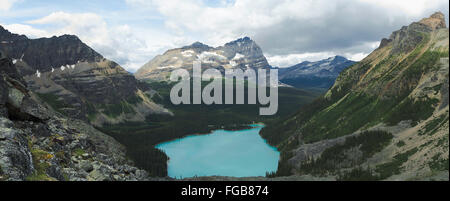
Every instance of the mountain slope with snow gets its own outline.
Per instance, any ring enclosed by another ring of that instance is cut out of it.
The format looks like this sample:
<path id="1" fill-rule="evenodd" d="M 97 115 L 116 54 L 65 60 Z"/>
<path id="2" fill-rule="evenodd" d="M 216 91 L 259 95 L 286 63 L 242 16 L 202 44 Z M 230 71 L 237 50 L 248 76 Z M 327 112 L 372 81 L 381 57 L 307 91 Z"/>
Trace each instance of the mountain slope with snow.
<path id="1" fill-rule="evenodd" d="M 168 50 L 162 55 L 158 55 L 138 70 L 135 74 L 136 79 L 147 80 L 168 81 L 171 71 L 181 68 L 183 69 L 192 70 L 192 65 L 194 61 L 201 60 L 203 69 L 210 68 L 215 68 L 222 72 L 226 69 L 230 69 L 239 68 L 243 70 L 249 69 L 270 68 L 270 66 L 265 58 L 261 49 L 254 41 L 247 37 L 246 37 L 227 43 L 224 45 L 216 48 L 197 42 L 185 47 Z"/>
<path id="2" fill-rule="evenodd" d="M 299 88 L 317 88 L 325 90 L 332 86 L 341 71 L 354 64 L 355 62 L 347 59 L 341 56 L 330 57 L 330 58 L 314 62 L 306 61 L 298 64 L 291 67 L 285 68 L 279 68 L 279 80 L 283 83 Z"/>

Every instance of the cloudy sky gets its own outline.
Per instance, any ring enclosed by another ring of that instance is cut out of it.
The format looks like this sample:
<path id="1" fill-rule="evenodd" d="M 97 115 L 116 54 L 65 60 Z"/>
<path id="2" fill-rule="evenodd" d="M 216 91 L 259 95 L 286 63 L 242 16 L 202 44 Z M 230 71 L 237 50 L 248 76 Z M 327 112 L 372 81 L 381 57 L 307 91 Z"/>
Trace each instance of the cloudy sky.
<path id="1" fill-rule="evenodd" d="M 381 38 L 389 36 L 391 32 L 438 11 L 445 13 L 448 26 L 449 5 L 447 0 L 242 0 L 70 0 L 0 0 L 0 25 L 15 33 L 24 34 L 31 38 L 46 37 L 65 34 L 74 34 L 80 37 L 83 41 L 108 58 L 117 62 L 132 73 L 156 55 L 164 53 L 168 49 L 187 45 L 197 41 L 213 46 L 218 46 L 244 36 L 248 36 L 255 40 L 262 48 L 271 65 L 285 67 L 307 60 L 314 61 L 336 55 L 342 55 L 354 60 L 360 60 L 377 47 Z"/>

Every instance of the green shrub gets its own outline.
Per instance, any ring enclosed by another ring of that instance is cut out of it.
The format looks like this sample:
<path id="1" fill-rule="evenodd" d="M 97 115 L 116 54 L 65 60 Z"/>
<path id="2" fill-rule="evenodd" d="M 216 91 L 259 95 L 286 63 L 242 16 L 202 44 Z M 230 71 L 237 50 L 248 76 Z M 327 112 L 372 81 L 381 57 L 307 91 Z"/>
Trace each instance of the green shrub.
<path id="1" fill-rule="evenodd" d="M 35 169 L 35 171 L 30 175 L 26 177 L 27 182 L 28 181 L 55 181 L 55 179 L 47 175 L 46 171 L 50 166 L 50 164 L 46 161 L 54 157 L 53 155 L 45 151 L 38 149 L 31 148 L 31 152 L 33 161 L 33 165 Z"/>
<path id="2" fill-rule="evenodd" d="M 449 171 L 449 159 L 441 159 L 440 160 L 439 155 L 435 155 L 432 159 L 432 161 L 428 163 L 429 167 L 434 171 Z"/>
<path id="3" fill-rule="evenodd" d="M 423 135 L 428 133 L 429 135 L 433 135 L 441 126 L 443 124 L 448 120 L 448 116 L 446 114 L 442 114 L 437 118 L 430 120 L 432 121 L 427 122 L 427 124 L 419 131 L 419 135 Z"/>
<path id="4" fill-rule="evenodd" d="M 397 106 L 388 114 L 386 118 L 386 122 L 390 125 L 395 125 L 403 120 L 411 120 L 416 123 L 422 120 L 426 119 L 432 115 L 435 107 L 440 100 L 427 98 L 415 101 L 411 98 L 407 98 Z"/>
<path id="5" fill-rule="evenodd" d="M 45 94 L 40 93 L 36 93 L 42 101 L 46 102 L 48 104 L 55 110 L 62 114 L 65 114 L 64 110 L 62 109 L 67 108 L 73 108 L 73 106 L 72 106 L 64 101 L 65 100 L 60 100 L 60 97 L 54 94 L 49 93 Z"/>
<path id="6" fill-rule="evenodd" d="M 72 155 L 76 156 L 78 156 L 76 157 L 81 156 L 86 153 L 86 151 L 80 148 L 78 148 L 72 151 Z"/>
<path id="7" fill-rule="evenodd" d="M 399 141 L 396 145 L 397 147 L 401 147 L 405 145 L 405 142 L 403 141 Z"/>
<path id="8" fill-rule="evenodd" d="M 407 161 L 409 157 L 416 153 L 419 149 L 415 148 L 402 153 L 395 156 L 394 157 L 392 161 L 387 163 L 381 164 L 377 166 L 375 171 L 380 175 L 380 179 L 385 179 L 393 175 L 400 174 L 401 168 L 402 165 Z"/>

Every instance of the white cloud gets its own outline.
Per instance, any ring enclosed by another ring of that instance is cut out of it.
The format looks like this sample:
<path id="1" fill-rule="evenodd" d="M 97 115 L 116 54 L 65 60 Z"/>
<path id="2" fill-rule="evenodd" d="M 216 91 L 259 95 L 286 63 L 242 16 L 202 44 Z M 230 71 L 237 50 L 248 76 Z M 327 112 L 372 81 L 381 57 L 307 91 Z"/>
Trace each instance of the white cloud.
<path id="1" fill-rule="evenodd" d="M 427 16 L 440 9 L 448 17 L 448 2 L 444 0 L 341 0 L 337 1 L 321 0 L 222 0 L 215 2 L 204 0 L 125 0 L 129 6 L 114 12 L 109 12 L 107 7 L 98 13 L 81 13 L 55 12 L 41 18 L 43 9 L 34 8 L 33 13 L 39 11 L 39 18 L 28 22 L 18 21 L 4 27 L 12 31 L 34 37 L 68 34 L 75 34 L 84 42 L 108 58 L 116 61 L 128 70 L 132 72 L 155 56 L 164 52 L 168 49 L 187 45 L 195 41 L 200 41 L 210 45 L 217 46 L 244 36 L 249 36 L 260 45 L 272 66 L 289 66 L 305 60 L 320 60 L 338 54 L 354 60 L 359 60 L 376 48 L 381 37 L 388 37 L 391 32 L 403 26 Z M 10 18 L 23 10 L 13 8 L 15 13 L 2 12 Z M 12 0 L 0 0 L 0 2 L 7 2 L 10 9 Z M 33 19 L 28 12 L 26 19 Z M 108 16 L 101 16 L 99 13 L 108 13 Z M 3 10 L 6 3 L 0 3 Z M 20 15 L 14 17 L 20 19 Z"/>
<path id="2" fill-rule="evenodd" d="M 125 0 L 129 5 L 148 7 L 150 9 L 156 9 L 166 17 L 165 23 L 167 27 L 178 30 L 186 29 L 202 33 L 207 33 L 208 43 L 215 45 L 219 45 L 231 39 L 245 35 L 257 35 L 261 29 L 271 28 L 275 25 L 282 24 L 286 22 L 290 22 L 292 26 L 297 26 L 303 23 L 307 24 L 314 23 L 318 28 L 330 26 L 327 22 L 328 18 L 341 15 L 344 17 L 353 16 L 345 19 L 350 23 L 354 22 L 359 23 L 358 18 L 362 19 L 366 19 L 365 14 L 372 14 L 375 10 L 377 15 L 381 13 L 389 17 L 393 17 L 400 16 L 404 18 L 410 18 L 422 17 L 430 10 L 442 9 L 441 5 L 445 5 L 446 1 L 440 0 L 400 0 L 396 1 L 386 0 L 354 0 L 332 1 L 327 0 L 299 1 L 283 0 L 285 1 L 263 0 L 256 1 L 252 0 L 236 0 L 234 4 L 227 4 L 221 7 L 211 7 L 206 5 L 205 1 L 196 0 Z M 381 20 L 384 18 L 377 18 Z"/>
<path id="3" fill-rule="evenodd" d="M 357 53 L 355 54 L 349 54 L 343 55 L 346 57 L 351 60 L 355 61 L 359 61 L 363 59 L 367 56 L 368 56 L 368 53 Z"/>
<path id="4" fill-rule="evenodd" d="M 310 52 L 301 53 L 295 54 L 271 55 L 266 55 L 268 61 L 272 66 L 279 67 L 289 67 L 304 61 L 312 61 L 310 62 L 326 59 L 333 56 L 338 55 L 343 56 L 350 60 L 359 61 L 366 57 L 371 51 L 375 49 L 379 46 L 380 42 L 376 41 L 374 42 L 366 42 L 347 48 L 335 51 Z"/>
<path id="5" fill-rule="evenodd" d="M 33 28 L 33 27 L 29 25 L 19 24 L 8 24 L 10 25 L 5 25 L 5 28 L 11 32 L 14 33 L 18 33 L 23 34 L 30 38 L 36 38 L 45 37 L 50 35 L 47 31 Z"/>
<path id="6" fill-rule="evenodd" d="M 377 7 L 381 7 L 386 10 L 388 10 L 394 14 L 402 15 L 404 16 L 405 14 L 411 16 L 419 16 L 421 15 L 431 7 L 431 8 L 444 2 L 440 0 L 384 0 L 360 0 L 358 1 L 363 2 Z"/>
<path id="7" fill-rule="evenodd" d="M 6 11 L 10 9 L 13 5 L 13 4 L 17 2 L 19 0 L 0 0 L 0 11 Z"/>
<path id="8" fill-rule="evenodd" d="M 203 42 L 216 46 L 245 35 L 253 37 L 267 55 L 275 55 L 268 59 L 272 65 L 287 65 L 297 61 L 301 61 L 305 58 L 315 59 L 330 53 L 339 54 L 358 61 L 377 47 L 382 37 L 388 37 L 391 32 L 398 29 L 402 26 L 418 20 L 440 10 L 448 16 L 448 0 L 342 0 L 338 1 L 320 0 L 301 1 L 283 0 L 279 1 L 269 0 L 237 0 L 233 3 L 226 3 L 221 6 L 209 6 L 206 0 L 127 0 L 128 4 L 138 7 L 156 10 L 165 17 L 165 26 L 179 33 L 191 32 L 204 38 Z"/>
<path id="9" fill-rule="evenodd" d="M 302 62 L 305 61 L 316 61 L 331 57 L 336 55 L 335 53 L 331 52 L 318 52 L 314 53 L 307 53 L 297 54 L 277 55 L 272 56 L 268 55 L 267 58 L 268 62 L 273 66 L 278 67 L 289 67 Z"/>
<path id="10" fill-rule="evenodd" d="M 281 67 L 279 68 L 289 67 L 305 61 L 309 61 L 312 62 L 321 60 L 329 58 L 338 55 L 343 56 L 350 60 L 355 61 L 359 61 L 366 57 L 369 53 L 362 53 L 364 52 L 357 53 L 351 54 L 353 53 L 345 53 L 341 54 L 334 52 L 315 52 L 313 53 L 292 54 L 282 55 L 276 55 L 272 56 L 268 54 L 267 59 L 270 64 L 275 67 Z"/>

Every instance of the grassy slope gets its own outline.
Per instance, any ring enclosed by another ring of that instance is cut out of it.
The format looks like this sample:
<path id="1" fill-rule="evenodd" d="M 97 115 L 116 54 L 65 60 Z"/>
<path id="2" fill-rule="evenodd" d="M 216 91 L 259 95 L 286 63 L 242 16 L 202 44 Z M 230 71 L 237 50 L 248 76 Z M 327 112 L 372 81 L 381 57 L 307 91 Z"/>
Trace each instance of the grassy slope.
<path id="1" fill-rule="evenodd" d="M 423 74 L 437 70 L 436 65 L 440 58 L 448 56 L 448 45 L 442 49 L 434 49 L 430 48 L 436 41 L 432 41 L 432 35 L 428 33 L 417 33 L 422 35 L 422 40 L 414 50 L 394 55 L 389 54 L 392 44 L 376 50 L 361 62 L 350 67 L 341 73 L 333 87 L 323 96 L 314 101 L 311 105 L 302 108 L 295 115 L 271 124 L 262 130 L 262 135 L 272 144 L 278 146 L 282 153 L 282 160 L 279 166 L 279 175 L 292 174 L 286 161 L 291 157 L 290 150 L 303 143 L 310 143 L 350 134 L 358 130 L 368 128 L 382 122 L 392 126 L 403 120 L 413 120 L 413 125 L 430 117 L 439 101 L 434 97 L 411 98 L 410 94 L 419 82 Z"/>

